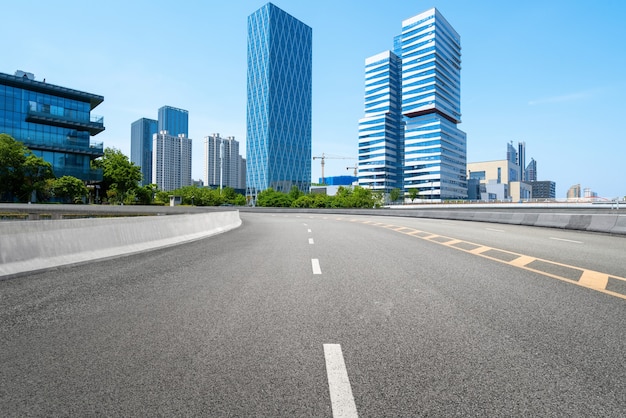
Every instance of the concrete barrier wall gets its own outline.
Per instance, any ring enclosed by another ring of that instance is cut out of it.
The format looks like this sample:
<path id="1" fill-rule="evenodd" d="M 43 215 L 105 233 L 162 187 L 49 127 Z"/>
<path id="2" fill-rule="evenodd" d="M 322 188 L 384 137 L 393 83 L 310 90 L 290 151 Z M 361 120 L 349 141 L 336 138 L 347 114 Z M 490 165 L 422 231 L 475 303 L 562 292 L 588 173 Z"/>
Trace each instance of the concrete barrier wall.
<path id="1" fill-rule="evenodd" d="M 456 209 L 443 207 L 428 209 L 399 207 L 398 208 L 386 209 L 303 209 L 281 208 L 241 208 L 242 211 L 269 213 L 304 213 L 329 214 L 408 217 L 457 220 L 533 226 L 607 233 L 618 235 L 626 235 L 626 213 L 604 208 L 603 212 L 609 213 L 577 213 L 573 210 L 570 214 L 560 208 L 561 212 L 548 211 L 544 208 L 525 210 L 513 208 L 492 211 L 484 208 L 469 209 L 461 208 Z"/>
<path id="2" fill-rule="evenodd" d="M 237 211 L 179 215 L 57 220 L 0 222 L 0 278 L 64 265 L 83 263 L 91 260 L 114 257 L 168 246 L 206 237 L 230 230 L 241 225 L 241 220 Z"/>

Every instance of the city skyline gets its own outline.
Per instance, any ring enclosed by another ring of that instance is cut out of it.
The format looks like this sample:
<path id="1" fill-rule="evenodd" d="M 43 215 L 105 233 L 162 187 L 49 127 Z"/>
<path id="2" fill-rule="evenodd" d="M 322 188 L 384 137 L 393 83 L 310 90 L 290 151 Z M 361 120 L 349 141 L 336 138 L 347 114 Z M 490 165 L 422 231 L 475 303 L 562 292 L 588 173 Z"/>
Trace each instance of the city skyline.
<path id="1" fill-rule="evenodd" d="M 479 4 L 449 0 L 415 4 L 392 0 L 383 7 L 372 1 L 321 2 L 310 3 L 284 0 L 272 3 L 313 28 L 313 155 L 331 154 L 357 158 L 358 120 L 363 117 L 363 59 L 377 52 L 393 48 L 388 35 L 400 32 L 400 22 L 430 7 L 437 7 L 462 36 L 463 56 L 461 103 L 463 114 L 459 128 L 467 133 L 467 162 L 500 159 L 502 143 L 511 141 L 533 143 L 525 159 L 540 161 L 539 179 L 556 181 L 558 198 L 562 198 L 574 183 L 598 192 L 600 198 L 626 195 L 626 188 L 619 174 L 626 147 L 619 122 L 623 107 L 621 97 L 626 93 L 625 56 L 616 52 L 625 36 L 626 4 L 604 3 L 591 5 L 567 1 L 530 1 L 518 4 L 489 1 Z M 18 70 L 32 72 L 40 80 L 105 96 L 96 113 L 104 116 L 105 130 L 98 139 L 130 156 L 130 123 L 152 114 L 155 107 L 164 103 L 190 110 L 189 137 L 201 139 L 212 132 L 228 132 L 245 144 L 246 17 L 267 2 L 232 1 L 227 4 L 194 4 L 182 1 L 174 9 L 160 2 L 110 2 L 97 13 L 114 30 L 95 31 L 87 38 L 76 25 L 57 25 L 54 16 L 63 16 L 66 21 L 79 21 L 93 13 L 92 6 L 74 0 L 52 4 L 27 2 L 5 4 L 6 31 L 21 34 L 6 45 L 1 72 L 11 74 Z M 186 30 L 164 37 L 155 37 L 154 24 L 164 19 L 184 21 Z M 202 141 L 196 140 L 193 145 L 193 179 L 202 178 Z M 326 176 L 347 175 L 347 160 L 326 160 Z M 312 160 L 312 179 L 320 177 L 320 162 Z M 170 50 L 166 65 L 159 61 L 160 51 Z M 601 22 L 591 33 L 585 30 L 590 22 Z M 29 31 L 24 31 L 22 22 L 29 22 Z M 204 28 L 211 17 L 211 31 Z"/>

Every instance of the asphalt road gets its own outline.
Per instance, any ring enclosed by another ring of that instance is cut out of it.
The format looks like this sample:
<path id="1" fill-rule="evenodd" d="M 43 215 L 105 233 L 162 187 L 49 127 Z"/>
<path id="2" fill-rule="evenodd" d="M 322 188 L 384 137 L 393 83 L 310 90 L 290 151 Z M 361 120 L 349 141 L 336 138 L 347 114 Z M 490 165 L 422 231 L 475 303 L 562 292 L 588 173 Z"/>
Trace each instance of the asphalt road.
<path id="1" fill-rule="evenodd" d="M 0 281 L 0 416 L 342 416 L 380 417 L 391 416 L 624 416 L 626 412 L 626 299 L 620 296 L 626 271 L 626 237 L 512 226 L 419 219 L 242 213 L 243 225 L 232 232 L 175 247 Z M 612 294 L 580 285 L 606 273 Z M 590 272 L 577 281 L 573 271 Z"/>

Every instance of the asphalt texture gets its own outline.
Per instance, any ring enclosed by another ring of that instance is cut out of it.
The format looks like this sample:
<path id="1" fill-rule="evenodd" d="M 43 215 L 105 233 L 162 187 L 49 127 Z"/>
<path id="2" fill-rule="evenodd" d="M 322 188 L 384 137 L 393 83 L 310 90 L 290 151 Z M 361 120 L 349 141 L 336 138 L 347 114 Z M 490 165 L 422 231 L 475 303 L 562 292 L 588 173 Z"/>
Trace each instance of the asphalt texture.
<path id="1" fill-rule="evenodd" d="M 364 222 L 385 222 L 622 277 L 626 276 L 626 238 L 513 226 L 416 219 L 278 214 L 243 214 L 241 228 L 216 236 L 175 247 L 0 281 L 0 416 L 265 416 L 269 417 L 332 416 L 323 344 L 340 344 L 359 417 L 414 416 L 624 416 L 626 412 L 626 300 Z M 322 274 L 313 274 L 311 259 L 318 259 Z"/>

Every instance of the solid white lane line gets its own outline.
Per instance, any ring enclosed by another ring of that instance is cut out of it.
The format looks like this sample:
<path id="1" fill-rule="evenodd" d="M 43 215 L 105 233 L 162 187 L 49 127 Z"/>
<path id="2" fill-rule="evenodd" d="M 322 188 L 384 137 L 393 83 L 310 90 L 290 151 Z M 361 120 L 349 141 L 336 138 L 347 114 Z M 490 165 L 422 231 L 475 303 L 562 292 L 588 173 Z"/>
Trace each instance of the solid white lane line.
<path id="1" fill-rule="evenodd" d="M 496 229 L 489 228 L 485 228 L 486 230 L 496 232 L 505 232 L 504 230 Z"/>
<path id="2" fill-rule="evenodd" d="M 312 264 L 313 274 L 322 274 L 320 265 L 318 259 L 312 259 Z"/>
<path id="3" fill-rule="evenodd" d="M 358 417 L 356 408 L 340 344 L 323 344 L 326 363 L 326 367 L 333 415 L 334 418 L 349 418 Z"/>
<path id="4" fill-rule="evenodd" d="M 309 238 L 309 244 L 314 244 L 314 242 L 313 238 Z"/>
<path id="5" fill-rule="evenodd" d="M 583 244 L 583 242 L 579 241 L 571 240 L 567 239 L 563 239 L 554 237 L 550 237 L 549 239 L 560 241 L 568 242 L 572 243 Z"/>

